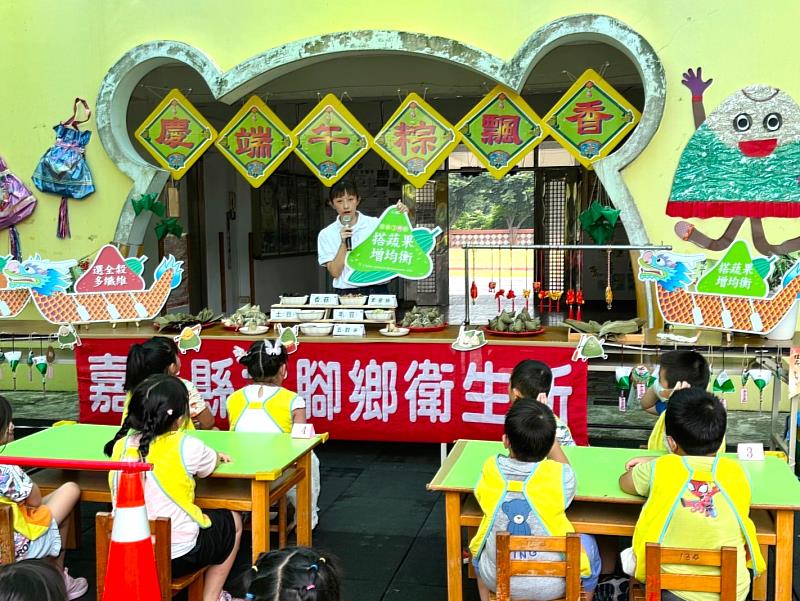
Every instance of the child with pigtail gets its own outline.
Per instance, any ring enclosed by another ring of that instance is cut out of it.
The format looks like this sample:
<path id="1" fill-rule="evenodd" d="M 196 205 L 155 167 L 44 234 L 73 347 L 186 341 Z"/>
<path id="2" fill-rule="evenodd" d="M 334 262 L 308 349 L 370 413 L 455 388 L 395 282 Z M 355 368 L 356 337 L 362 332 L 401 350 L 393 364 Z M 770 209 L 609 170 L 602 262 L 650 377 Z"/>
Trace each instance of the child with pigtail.
<path id="1" fill-rule="evenodd" d="M 248 592 L 245 599 L 257 601 L 341 601 L 340 574 L 336 561 L 330 557 L 322 555 L 313 549 L 301 547 L 293 547 L 270 552 L 261 556 L 245 577 Z"/>

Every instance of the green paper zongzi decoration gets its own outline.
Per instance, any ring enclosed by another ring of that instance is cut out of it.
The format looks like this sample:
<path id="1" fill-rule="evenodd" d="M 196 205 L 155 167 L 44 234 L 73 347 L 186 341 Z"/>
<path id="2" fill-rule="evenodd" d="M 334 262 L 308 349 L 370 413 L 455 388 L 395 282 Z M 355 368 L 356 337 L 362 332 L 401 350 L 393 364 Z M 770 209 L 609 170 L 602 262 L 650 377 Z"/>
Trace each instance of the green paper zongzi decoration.
<path id="1" fill-rule="evenodd" d="M 420 280 L 429 276 L 433 268 L 433 262 L 430 255 L 435 246 L 435 239 L 441 232 L 441 228 L 412 227 L 407 215 L 399 212 L 396 208 L 390 207 L 383 213 L 375 230 L 367 239 L 360 243 L 347 255 L 346 264 L 353 271 L 346 280 L 350 285 L 365 286 L 382 283 L 397 277 L 413 280 Z"/>
<path id="2" fill-rule="evenodd" d="M 601 204 L 595 200 L 579 216 L 581 227 L 597 244 L 606 244 L 612 237 L 621 211 Z"/>

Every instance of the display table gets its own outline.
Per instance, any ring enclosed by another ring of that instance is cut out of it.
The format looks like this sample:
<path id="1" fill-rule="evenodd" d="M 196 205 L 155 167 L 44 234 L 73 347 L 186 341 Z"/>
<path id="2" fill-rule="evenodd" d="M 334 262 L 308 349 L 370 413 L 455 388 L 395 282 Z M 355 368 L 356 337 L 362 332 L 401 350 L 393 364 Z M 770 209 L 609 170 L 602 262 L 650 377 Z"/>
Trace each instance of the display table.
<path id="1" fill-rule="evenodd" d="M 661 454 L 653 451 L 596 447 L 563 447 L 576 474 L 577 487 L 574 507 L 570 508 L 569 515 L 577 532 L 631 536 L 637 512 L 632 512 L 632 508 L 643 505 L 645 498 L 624 493 L 617 483 L 627 461 L 636 456 Z M 794 511 L 800 509 L 800 484 L 786 463 L 774 457 L 767 457 L 764 461 L 741 462 L 750 477 L 752 492 L 751 510 L 765 510 L 772 518 L 775 524 L 758 522 L 760 545 L 775 545 L 775 599 L 789 599 L 792 591 L 792 567 Z M 478 522 L 473 515 L 464 515 L 462 504 L 471 494 L 480 476 L 481 468 L 487 458 L 498 453 L 507 454 L 501 443 L 482 441 L 458 440 L 444 463 L 428 486 L 428 490 L 444 492 L 445 496 L 448 596 L 448 601 L 462 601 L 462 551 L 461 526 L 477 527 Z"/>
<path id="2" fill-rule="evenodd" d="M 191 433 L 216 450 L 231 457 L 231 462 L 220 464 L 208 479 L 197 479 L 196 502 L 202 509 L 226 509 L 252 512 L 252 532 L 253 562 L 261 553 L 269 551 L 269 525 L 270 491 L 295 469 L 297 474 L 297 545 L 311 546 L 311 451 L 327 439 L 327 435 L 316 436 L 310 439 L 293 439 L 287 434 L 242 433 L 238 432 L 201 431 Z M 74 424 L 53 427 L 5 445 L 4 454 L 10 456 L 46 459 L 87 460 L 107 460 L 102 448 L 116 433 L 118 428 L 94 425 Z M 66 481 L 76 481 L 81 488 L 82 499 L 86 501 L 111 502 L 107 472 L 94 472 L 47 469 L 33 474 L 33 479 L 46 495 Z"/>

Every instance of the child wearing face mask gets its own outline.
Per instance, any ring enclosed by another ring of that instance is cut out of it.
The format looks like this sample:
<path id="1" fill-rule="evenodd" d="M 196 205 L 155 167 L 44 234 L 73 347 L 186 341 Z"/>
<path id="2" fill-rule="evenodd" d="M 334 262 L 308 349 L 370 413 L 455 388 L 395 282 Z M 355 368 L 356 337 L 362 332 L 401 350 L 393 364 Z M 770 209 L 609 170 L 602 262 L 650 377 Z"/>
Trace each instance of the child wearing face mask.
<path id="1" fill-rule="evenodd" d="M 651 413 L 659 416 L 648 441 L 647 449 L 668 451 L 669 448 L 665 441 L 666 437 L 664 424 L 665 412 L 670 397 L 677 390 L 690 387 L 705 390 L 708 386 L 710 375 L 709 365 L 703 356 L 696 351 L 676 350 L 662 354 L 661 358 L 657 381 L 653 387 L 647 390 L 641 402 L 642 408 Z M 721 451 L 725 450 L 725 442 L 723 438 Z"/>

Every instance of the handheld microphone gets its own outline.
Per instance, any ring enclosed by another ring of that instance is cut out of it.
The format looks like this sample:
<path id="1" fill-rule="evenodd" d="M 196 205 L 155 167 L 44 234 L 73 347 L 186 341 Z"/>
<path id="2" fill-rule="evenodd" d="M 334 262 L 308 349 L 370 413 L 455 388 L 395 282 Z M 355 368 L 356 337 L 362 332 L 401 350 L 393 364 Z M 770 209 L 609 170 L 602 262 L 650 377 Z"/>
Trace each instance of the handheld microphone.
<path id="1" fill-rule="evenodd" d="M 352 220 L 352 215 L 343 215 L 340 219 L 341 223 L 344 225 L 346 229 L 349 229 L 349 225 Z M 345 246 L 347 251 L 352 251 L 352 239 L 353 238 L 349 237 L 345 239 Z"/>

